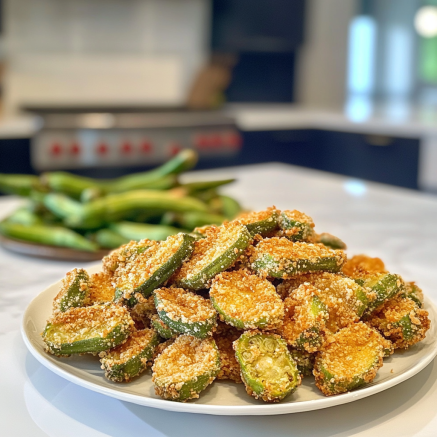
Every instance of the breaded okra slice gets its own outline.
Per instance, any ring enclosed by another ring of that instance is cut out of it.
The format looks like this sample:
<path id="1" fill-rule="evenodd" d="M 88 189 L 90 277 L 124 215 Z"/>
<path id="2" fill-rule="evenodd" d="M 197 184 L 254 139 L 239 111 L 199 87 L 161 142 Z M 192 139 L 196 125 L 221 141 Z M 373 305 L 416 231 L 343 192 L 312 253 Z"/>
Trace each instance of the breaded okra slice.
<path id="1" fill-rule="evenodd" d="M 211 303 L 219 314 L 221 320 L 239 329 L 275 329 L 281 327 L 284 314 L 284 305 L 274 286 L 267 280 L 251 274 L 246 270 L 238 270 L 230 272 L 224 272 L 216 276 L 212 282 L 210 293 Z"/>
<path id="2" fill-rule="evenodd" d="M 279 238 L 275 237 L 260 241 L 258 245 L 251 250 L 250 263 L 252 269 L 259 275 L 276 278 L 286 279 L 303 273 L 321 271 L 336 272 L 340 270 L 346 259 L 346 255 L 343 251 L 329 249 L 320 244 L 311 244 L 300 242 L 293 242 L 286 238 Z"/>
<path id="3" fill-rule="evenodd" d="M 152 317 L 157 314 L 156 308 L 155 307 L 154 296 L 152 295 L 145 299 L 141 294 L 137 293 L 135 296 L 136 302 L 134 306 L 128 309 L 132 318 L 134 321 L 137 329 L 142 329 L 150 326 Z"/>
<path id="4" fill-rule="evenodd" d="M 159 317 L 171 330 L 201 338 L 205 338 L 212 334 L 213 329 L 217 323 L 217 314 L 210 301 L 192 292 L 177 288 L 161 288 L 154 291 L 155 304 Z"/>
<path id="5" fill-rule="evenodd" d="M 114 300 L 115 294 L 115 289 L 112 284 L 112 276 L 105 272 L 99 272 L 91 275 L 89 283 L 89 298 L 90 304 L 94 304 L 110 302 Z"/>
<path id="6" fill-rule="evenodd" d="M 242 332 L 229 325 L 222 322 L 219 322 L 217 329 L 214 333 L 213 336 L 219 351 L 220 357 L 220 370 L 217 376 L 217 380 L 231 380 L 237 383 L 242 383 L 240 366 L 236 359 L 233 347 L 233 342 L 239 338 Z"/>
<path id="7" fill-rule="evenodd" d="M 152 327 L 156 330 L 160 337 L 164 339 L 170 339 L 176 337 L 181 334 L 179 332 L 172 329 L 162 321 L 158 315 L 159 314 L 154 314 L 150 319 L 150 323 Z"/>
<path id="8" fill-rule="evenodd" d="M 318 295 L 320 293 L 318 289 L 308 283 L 304 283 L 295 290 L 290 297 L 286 298 L 284 302 L 285 312 L 284 324 L 280 330 L 281 335 L 292 347 L 309 352 L 315 352 L 320 349 L 323 344 L 325 337 L 326 324 L 329 317 L 328 307 L 322 301 Z"/>
<path id="9" fill-rule="evenodd" d="M 147 367 L 148 361 L 152 359 L 156 348 L 159 343 L 159 337 L 156 331 L 152 329 L 145 329 L 143 330 L 135 331 L 128 339 L 125 343 L 113 349 L 100 353 L 101 368 L 105 371 L 105 376 L 112 381 L 118 382 L 129 381 L 144 371 Z"/>
<path id="10" fill-rule="evenodd" d="M 375 273 L 381 273 L 386 272 L 385 266 L 383 262 L 380 258 L 373 258 L 363 254 L 361 255 L 356 255 L 349 259 L 347 261 L 343 266 L 342 271 L 346 276 L 352 277 L 357 274 L 357 272 L 361 271 Z"/>
<path id="11" fill-rule="evenodd" d="M 207 288 L 211 280 L 219 273 L 231 267 L 244 252 L 250 243 L 251 237 L 246 227 L 238 222 L 228 222 L 219 227 L 211 226 L 207 231 L 206 238 L 196 241 L 194 251 L 190 259 L 186 261 L 172 279 L 172 280 L 178 287 L 196 290 Z"/>
<path id="12" fill-rule="evenodd" d="M 189 258 L 194 248 L 194 238 L 186 234 L 181 233 L 171 236 L 157 245 L 149 248 L 143 253 L 138 255 L 128 263 L 124 270 L 120 273 L 116 283 L 116 298 L 121 299 L 129 306 L 133 306 L 136 302 L 135 294 L 140 293 L 146 298 L 157 288 L 167 281 L 174 272 L 181 266 L 183 262 Z"/>
<path id="13" fill-rule="evenodd" d="M 418 306 L 420 308 L 422 308 L 423 304 L 423 293 L 421 289 L 422 288 L 419 288 L 415 282 L 407 282 L 403 291 L 400 295 L 405 298 L 409 298 L 415 302 Z"/>
<path id="14" fill-rule="evenodd" d="M 321 352 L 318 353 L 316 358 L 313 373 L 315 377 L 316 386 L 327 396 L 338 394 L 350 391 L 372 381 L 375 377 L 379 368 L 383 365 L 383 344 L 381 336 L 377 331 L 371 328 L 362 322 L 359 322 L 342 329 L 328 339 Z"/>
<path id="15" fill-rule="evenodd" d="M 216 344 L 212 338 L 201 339 L 187 335 L 181 335 L 156 358 L 152 367 L 153 375 L 152 380 L 155 386 L 155 393 L 165 399 L 177 401 L 185 401 L 191 399 L 198 398 L 201 391 L 214 381 L 220 369 L 220 357 Z"/>
<path id="16" fill-rule="evenodd" d="M 55 298 L 53 304 L 53 310 L 54 314 L 61 312 L 64 312 L 71 308 L 85 306 L 89 301 L 89 274 L 83 269 L 79 269 L 75 268 L 66 274 L 66 276 L 62 281 L 61 289 Z"/>
<path id="17" fill-rule="evenodd" d="M 289 348 L 290 353 L 295 362 L 296 362 L 297 368 L 302 377 L 305 376 L 311 376 L 313 371 L 315 359 L 315 354 L 300 350 L 299 349 Z"/>
<path id="18" fill-rule="evenodd" d="M 264 333 L 257 331 L 247 331 L 237 340 L 233 344 L 237 359 L 241 367 L 241 375 L 246 388 L 247 393 L 257 399 L 261 399 L 266 402 L 278 402 L 291 393 L 295 391 L 302 381 L 295 362 L 290 354 L 286 343 L 279 335 Z"/>
<path id="19" fill-rule="evenodd" d="M 349 325 L 358 321 L 363 314 L 374 295 L 351 279 L 338 274 L 323 272 L 303 275 L 284 281 L 279 289 L 285 295 L 288 288 L 288 296 L 292 297 L 295 290 L 302 284 L 306 283 L 311 285 L 318 289 L 317 295 L 321 301 L 325 304 L 328 309 L 329 316 L 326 325 L 329 331 L 334 332 Z"/>
<path id="20" fill-rule="evenodd" d="M 314 238 L 315 242 L 320 243 L 331 249 L 339 249 L 344 250 L 348 247 L 346 245 L 340 238 L 329 233 L 323 233 L 319 234 L 315 234 Z"/>
<path id="21" fill-rule="evenodd" d="M 380 331 L 382 334 L 392 342 L 395 349 L 402 348 L 407 348 L 424 339 L 430 326 L 430 322 L 427 311 L 418 307 L 418 305 L 412 299 L 399 296 L 386 302 L 372 314 L 368 320 L 369 324 Z"/>
<path id="22" fill-rule="evenodd" d="M 253 212 L 240 214 L 235 220 L 246 226 L 249 232 L 252 237 L 258 234 L 264 237 L 270 236 L 278 227 L 278 223 L 279 211 L 275 207 L 271 207 L 261 212 Z"/>
<path id="23" fill-rule="evenodd" d="M 126 308 L 113 304 L 105 304 L 101 305 L 96 305 L 80 308 L 72 308 L 63 313 L 59 313 L 50 319 L 42 335 L 44 341 L 46 345 L 46 351 L 58 356 L 64 356 L 74 354 L 90 353 L 95 354 L 111 349 L 125 342 L 134 328 L 134 323 Z"/>
<path id="24" fill-rule="evenodd" d="M 285 210 L 280 213 L 278 221 L 281 231 L 280 235 L 285 237 L 293 241 L 304 241 L 311 242 L 314 238 L 314 223 L 311 217 L 297 210 Z"/>
<path id="25" fill-rule="evenodd" d="M 103 271 L 112 276 L 119 267 L 123 268 L 126 264 L 130 260 L 138 254 L 142 253 L 150 247 L 157 244 L 156 242 L 146 239 L 138 241 L 131 241 L 112 251 L 102 259 Z"/>
<path id="26" fill-rule="evenodd" d="M 402 279 L 399 275 L 386 272 L 380 273 L 362 272 L 353 277 L 356 282 L 364 287 L 374 294 L 374 299 L 370 301 L 363 315 L 368 315 L 381 305 L 402 291 L 405 287 L 404 281 Z"/>

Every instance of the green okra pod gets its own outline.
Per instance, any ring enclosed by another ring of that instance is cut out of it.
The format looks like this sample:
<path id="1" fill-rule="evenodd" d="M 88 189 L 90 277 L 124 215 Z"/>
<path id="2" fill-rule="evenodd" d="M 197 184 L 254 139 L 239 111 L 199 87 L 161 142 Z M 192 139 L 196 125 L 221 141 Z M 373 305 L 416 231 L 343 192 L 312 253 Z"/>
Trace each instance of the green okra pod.
<path id="1" fill-rule="evenodd" d="M 27 226 L 15 223 L 9 223 L 4 221 L 0 223 L 0 233 L 8 237 L 31 242 L 62 247 L 67 247 L 80 250 L 90 251 L 94 251 L 98 248 L 96 244 L 88 240 L 81 235 L 69 229 L 63 227 L 57 226 L 33 225 Z"/>

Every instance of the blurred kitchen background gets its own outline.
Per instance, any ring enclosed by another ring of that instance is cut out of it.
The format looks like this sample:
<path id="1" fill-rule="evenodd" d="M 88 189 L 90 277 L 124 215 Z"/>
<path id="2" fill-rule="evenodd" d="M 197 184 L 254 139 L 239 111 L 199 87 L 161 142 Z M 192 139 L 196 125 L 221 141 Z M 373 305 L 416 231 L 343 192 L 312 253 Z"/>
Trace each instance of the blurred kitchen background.
<path id="1" fill-rule="evenodd" d="M 97 177 L 111 177 L 148 168 L 163 162 L 183 148 L 195 148 L 200 154 L 198 169 L 278 161 L 403 187 L 437 193 L 437 0 L 1 0 L 0 71 L 0 173 L 38 173 L 50 170 L 64 170 Z"/>

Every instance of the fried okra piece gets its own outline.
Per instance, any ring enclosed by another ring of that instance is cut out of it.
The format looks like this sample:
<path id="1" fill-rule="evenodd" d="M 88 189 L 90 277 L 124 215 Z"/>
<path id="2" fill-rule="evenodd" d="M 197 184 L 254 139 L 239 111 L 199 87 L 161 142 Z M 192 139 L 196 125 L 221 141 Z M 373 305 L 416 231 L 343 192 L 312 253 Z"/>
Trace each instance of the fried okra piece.
<path id="1" fill-rule="evenodd" d="M 418 307 L 418 305 L 411 299 L 398 296 L 386 302 L 372 314 L 368 321 L 371 326 L 377 329 L 387 338 L 392 342 L 395 349 L 402 348 L 407 348 L 424 339 L 430 326 L 430 322 L 427 311 Z"/>
<path id="2" fill-rule="evenodd" d="M 220 370 L 220 359 L 218 350 L 213 338 L 201 339 L 187 335 L 181 335 L 156 358 L 152 367 L 153 373 L 152 380 L 155 386 L 155 393 L 165 399 L 177 401 L 183 401 L 198 398 L 201 391 L 213 382 Z"/>
<path id="3" fill-rule="evenodd" d="M 315 358 L 315 354 L 309 353 L 308 352 L 292 348 L 289 348 L 290 353 L 295 362 L 296 362 L 297 368 L 302 377 L 305 376 L 311 376 L 313 371 Z"/>
<path id="4" fill-rule="evenodd" d="M 231 380 L 237 383 L 242 383 L 240 366 L 236 359 L 233 347 L 233 342 L 239 338 L 242 332 L 227 324 L 219 322 L 219 326 L 213 336 L 219 351 L 220 357 L 220 370 L 217 376 L 217 380 Z"/>
<path id="5" fill-rule="evenodd" d="M 42 335 L 44 341 L 46 345 L 46 351 L 57 356 L 62 356 L 74 354 L 91 353 L 96 354 L 113 348 L 125 342 L 134 328 L 134 323 L 126 308 L 113 304 L 105 304 L 101 305 L 96 305 L 80 308 L 72 308 L 63 313 L 59 313 L 50 319 Z"/>
<path id="6" fill-rule="evenodd" d="M 131 241 L 112 251 L 102 259 L 103 271 L 112 276 L 118 267 L 123 268 L 126 264 L 131 258 L 143 252 L 152 246 L 157 244 L 156 242 L 146 239 L 139 241 Z"/>
<path id="7" fill-rule="evenodd" d="M 327 329 L 333 333 L 340 329 L 358 321 L 366 309 L 370 301 L 374 298 L 374 295 L 351 279 L 338 274 L 323 272 L 303 275 L 284 281 L 280 288 L 281 293 L 285 294 L 288 287 L 288 295 L 292 297 L 294 292 L 300 285 L 305 283 L 310 284 L 318 289 L 317 295 L 322 302 L 326 305 L 329 315 L 326 325 Z"/>
<path id="8" fill-rule="evenodd" d="M 423 304 L 423 293 L 421 289 L 419 288 L 415 282 L 407 282 L 403 291 L 400 295 L 405 298 L 409 298 L 415 302 L 418 306 L 420 308 L 422 308 Z"/>
<path id="9" fill-rule="evenodd" d="M 115 294 L 115 289 L 112 284 L 112 276 L 105 272 L 99 272 L 91 275 L 89 283 L 89 298 L 90 304 L 94 304 L 110 302 L 114 300 Z"/>
<path id="10" fill-rule="evenodd" d="M 154 291 L 155 300 L 155 304 L 159 317 L 171 330 L 201 338 L 205 338 L 212 334 L 213 329 L 217 323 L 217 314 L 210 301 L 192 292 L 177 288 L 161 288 Z"/>
<path id="11" fill-rule="evenodd" d="M 197 290 L 207 288 L 211 280 L 219 273 L 231 267 L 244 252 L 248 246 L 251 240 L 251 236 L 245 226 L 237 222 L 228 222 L 219 227 L 212 226 L 208 229 L 206 238 L 196 241 L 194 251 L 190 259 L 186 261 L 172 279 L 173 283 L 182 288 Z"/>
<path id="12" fill-rule="evenodd" d="M 159 343 L 159 337 L 156 331 L 152 329 L 145 329 L 143 330 L 135 331 L 128 339 L 125 343 L 109 351 L 100 353 L 101 368 L 105 371 L 105 376 L 112 381 L 118 382 L 129 381 L 143 372 L 147 367 L 148 361 L 153 357 L 155 349 Z"/>
<path id="13" fill-rule="evenodd" d="M 250 263 L 252 269 L 258 274 L 262 276 L 285 279 L 308 272 L 324 271 L 335 272 L 339 271 L 346 259 L 346 255 L 343 251 L 329 249 L 320 244 L 311 244 L 300 242 L 293 242 L 285 238 L 279 238 L 275 237 L 260 241 L 258 245 L 251 250 Z"/>
<path id="14" fill-rule="evenodd" d="M 274 286 L 267 280 L 251 274 L 246 270 L 238 270 L 230 272 L 224 272 L 216 276 L 212 282 L 210 293 L 211 303 L 219 314 L 221 320 L 239 329 L 275 329 L 281 327 L 284 314 L 284 305 Z"/>
<path id="15" fill-rule="evenodd" d="M 53 304 L 53 310 L 54 314 L 61 312 L 64 312 L 71 308 L 85 306 L 89 301 L 89 274 L 83 269 L 79 269 L 75 268 L 66 274 L 66 276 L 62 281 L 61 289 L 55 298 Z"/>
<path id="16" fill-rule="evenodd" d="M 329 338 L 321 352 L 318 353 L 315 362 L 313 374 L 314 374 L 316 386 L 327 396 L 338 394 L 350 391 L 372 381 L 375 377 L 379 368 L 383 365 L 383 344 L 381 336 L 377 331 L 360 322 L 342 329 Z"/>
<path id="17" fill-rule="evenodd" d="M 374 299 L 370 302 L 364 314 L 367 315 L 372 313 L 377 308 L 385 302 L 395 296 L 403 290 L 404 290 L 405 286 L 404 282 L 400 276 L 396 274 L 386 273 L 377 273 L 362 272 L 353 278 L 358 284 L 359 284 L 370 290 L 374 295 Z"/>
<path id="18" fill-rule="evenodd" d="M 162 321 L 158 315 L 157 313 L 150 318 L 151 326 L 158 332 L 159 336 L 165 339 L 170 339 L 175 337 L 179 335 L 180 334 L 179 332 L 172 329 Z"/>
<path id="19" fill-rule="evenodd" d="M 171 236 L 157 245 L 150 247 L 144 252 L 138 255 L 128 263 L 124 270 L 120 273 L 116 283 L 116 298 L 121 298 L 128 306 L 132 306 L 136 303 L 135 294 L 140 293 L 147 298 L 157 288 L 167 281 L 170 277 L 182 264 L 185 260 L 189 258 L 194 248 L 194 238 L 186 234 L 180 233 L 179 234 Z"/>
<path id="20" fill-rule="evenodd" d="M 264 333 L 257 331 L 249 331 L 242 334 L 240 338 L 233 343 L 237 359 L 241 367 L 241 375 L 246 388 L 247 393 L 257 399 L 261 399 L 266 402 L 278 402 L 297 389 L 301 382 L 301 378 L 295 362 L 289 352 L 286 343 L 279 335 Z"/>
<path id="21" fill-rule="evenodd" d="M 156 308 L 155 307 L 154 296 L 152 295 L 145 299 L 139 292 L 134 296 L 136 301 L 135 305 L 131 308 L 128 308 L 130 314 L 136 325 L 137 329 L 141 329 L 145 328 L 150 327 L 152 317 L 157 314 Z"/>
<path id="22" fill-rule="evenodd" d="M 264 211 L 258 212 L 253 212 L 240 214 L 235 220 L 246 226 L 247 229 L 252 237 L 258 234 L 264 237 L 270 236 L 278 227 L 278 223 L 279 211 L 274 207 L 270 207 Z"/>
<path id="23" fill-rule="evenodd" d="M 304 241 L 309 242 L 314 239 L 314 223 L 311 217 L 297 210 L 289 211 L 291 210 L 281 211 L 278 221 L 281 230 L 280 235 L 285 237 L 293 241 Z"/>
<path id="24" fill-rule="evenodd" d="M 309 352 L 315 352 L 320 349 L 323 344 L 325 337 L 326 324 L 329 317 L 328 307 L 322 302 L 318 295 L 320 290 L 305 282 L 295 290 L 290 297 L 286 298 L 284 302 L 285 312 L 285 316 L 283 325 L 280 331 L 281 335 L 292 347 Z"/>
<path id="25" fill-rule="evenodd" d="M 366 255 L 356 255 L 351 258 L 347 260 L 342 269 L 342 271 L 346 276 L 353 277 L 357 274 L 357 271 L 361 271 L 373 273 L 381 273 L 386 272 L 385 266 L 383 262 L 380 258 L 373 258 Z"/>
<path id="26" fill-rule="evenodd" d="M 319 234 L 315 234 L 314 238 L 315 242 L 320 243 L 331 249 L 339 249 L 343 250 L 347 249 L 347 247 L 345 243 L 339 238 L 331 234 L 327 233 L 323 233 Z"/>

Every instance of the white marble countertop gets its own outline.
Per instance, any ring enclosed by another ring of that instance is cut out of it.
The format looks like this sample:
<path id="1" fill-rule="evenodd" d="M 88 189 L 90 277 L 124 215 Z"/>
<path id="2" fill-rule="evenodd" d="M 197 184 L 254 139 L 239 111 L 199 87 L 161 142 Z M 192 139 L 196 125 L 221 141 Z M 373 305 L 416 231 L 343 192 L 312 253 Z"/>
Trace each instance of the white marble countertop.
<path id="1" fill-rule="evenodd" d="M 226 417 L 167 412 L 126 403 L 89 391 L 64 380 L 43 367 L 27 352 L 19 332 L 22 313 L 33 297 L 77 265 L 73 263 L 41 260 L 17 255 L 0 249 L 0 412 L 1 434 L 7 436 L 95 437 L 166 436 L 267 436 L 371 436 L 398 437 L 402 436 L 433 437 L 437 434 L 437 363 L 433 362 L 415 377 L 389 390 L 356 402 L 319 411 L 280 416 L 254 417 Z M 416 280 L 428 297 L 437 302 L 436 272 L 437 260 L 437 198 L 416 192 L 369 183 L 281 164 L 265 164 L 253 166 L 193 173 L 192 177 L 237 177 L 239 181 L 226 190 L 249 207 L 259 210 L 273 204 L 280 208 L 297 208 L 312 216 L 319 231 L 328 231 L 339 236 L 348 243 L 350 254 L 363 253 L 381 257 L 391 271 L 399 273 L 407 280 Z M 5 215 L 20 202 L 12 198 L 1 198 L 0 214 Z"/>

